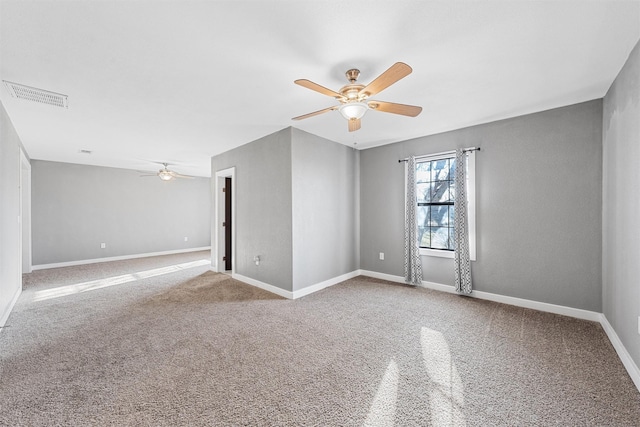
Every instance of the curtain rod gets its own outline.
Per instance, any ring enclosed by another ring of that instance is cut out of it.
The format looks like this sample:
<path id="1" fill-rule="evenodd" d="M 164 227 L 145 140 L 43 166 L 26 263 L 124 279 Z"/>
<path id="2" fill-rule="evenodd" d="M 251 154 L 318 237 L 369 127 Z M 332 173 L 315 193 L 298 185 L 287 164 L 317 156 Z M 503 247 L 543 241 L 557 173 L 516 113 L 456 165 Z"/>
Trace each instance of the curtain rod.
<path id="1" fill-rule="evenodd" d="M 445 152 L 426 155 L 420 156 L 416 156 L 416 159 L 426 158 L 428 157 L 432 157 L 444 154 L 452 153 L 455 151 L 450 151 L 452 152 Z M 467 147 L 469 148 L 464 148 L 463 151 L 464 152 L 480 151 L 482 147 Z M 399 163 L 408 161 L 408 158 L 404 158 L 406 159 L 402 159 L 398 160 Z"/>

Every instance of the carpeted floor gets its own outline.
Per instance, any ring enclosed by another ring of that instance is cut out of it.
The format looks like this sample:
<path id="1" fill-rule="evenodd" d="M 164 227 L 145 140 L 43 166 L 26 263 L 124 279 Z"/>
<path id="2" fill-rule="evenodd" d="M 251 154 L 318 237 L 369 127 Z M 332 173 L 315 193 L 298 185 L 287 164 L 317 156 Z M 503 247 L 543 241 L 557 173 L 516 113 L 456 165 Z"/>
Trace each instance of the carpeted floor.
<path id="1" fill-rule="evenodd" d="M 600 326 L 596 323 L 362 277 L 358 277 L 292 302 L 208 270 L 208 252 L 202 252 L 39 271 L 25 276 L 25 289 L 0 336 L 0 426 L 106 426 L 487 426 L 550 425 L 575 426 L 640 426 L 640 396 Z"/>

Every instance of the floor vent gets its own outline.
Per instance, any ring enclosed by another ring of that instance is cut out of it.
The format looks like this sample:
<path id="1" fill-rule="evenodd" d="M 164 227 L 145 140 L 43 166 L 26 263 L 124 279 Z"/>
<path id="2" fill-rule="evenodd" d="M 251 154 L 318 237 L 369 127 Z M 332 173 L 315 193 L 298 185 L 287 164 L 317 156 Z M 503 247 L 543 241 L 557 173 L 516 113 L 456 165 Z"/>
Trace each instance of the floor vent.
<path id="1" fill-rule="evenodd" d="M 22 99 L 36 102 L 55 106 L 64 108 L 68 107 L 68 96 L 61 94 L 40 89 L 27 86 L 7 81 L 3 81 L 9 92 L 14 98 Z"/>

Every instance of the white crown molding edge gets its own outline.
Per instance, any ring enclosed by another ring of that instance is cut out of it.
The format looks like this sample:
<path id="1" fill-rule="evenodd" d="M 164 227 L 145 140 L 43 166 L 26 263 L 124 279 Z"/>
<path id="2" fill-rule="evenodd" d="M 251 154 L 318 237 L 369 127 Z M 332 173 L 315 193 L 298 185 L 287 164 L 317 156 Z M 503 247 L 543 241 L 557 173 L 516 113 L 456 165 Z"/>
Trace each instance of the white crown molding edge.
<path id="1" fill-rule="evenodd" d="M 91 259 L 80 260 L 74 261 L 55 263 L 35 265 L 32 266 L 32 270 L 38 270 L 82 265 L 105 262 L 116 261 L 140 258 L 175 254 L 210 250 L 212 246 L 206 246 L 204 247 L 190 248 L 184 249 L 164 251 L 148 253 L 137 254 Z"/>

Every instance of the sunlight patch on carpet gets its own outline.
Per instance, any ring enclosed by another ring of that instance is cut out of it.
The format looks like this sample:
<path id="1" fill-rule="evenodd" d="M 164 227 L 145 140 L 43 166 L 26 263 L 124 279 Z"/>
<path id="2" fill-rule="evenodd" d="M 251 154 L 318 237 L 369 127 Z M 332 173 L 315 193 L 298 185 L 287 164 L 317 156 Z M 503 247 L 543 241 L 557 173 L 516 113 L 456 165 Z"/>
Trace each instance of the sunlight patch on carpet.
<path id="1" fill-rule="evenodd" d="M 367 427 L 374 427 L 394 426 L 398 391 L 398 387 L 399 371 L 396 362 L 392 359 L 389 364 L 382 379 L 373 401 L 364 425 Z"/>
<path id="2" fill-rule="evenodd" d="M 42 301 L 81 293 L 118 285 L 149 278 L 181 271 L 187 269 L 211 264 L 209 259 L 204 259 L 195 261 L 184 263 L 128 274 L 101 279 L 70 285 L 62 286 L 50 289 L 35 292 L 33 296 L 33 301 Z"/>
<path id="3" fill-rule="evenodd" d="M 440 332 L 424 327 L 421 331 L 421 341 L 424 363 L 428 374 L 432 381 L 432 389 L 429 394 L 431 411 L 431 421 L 433 426 L 465 426 L 463 386 L 446 340 Z"/>

